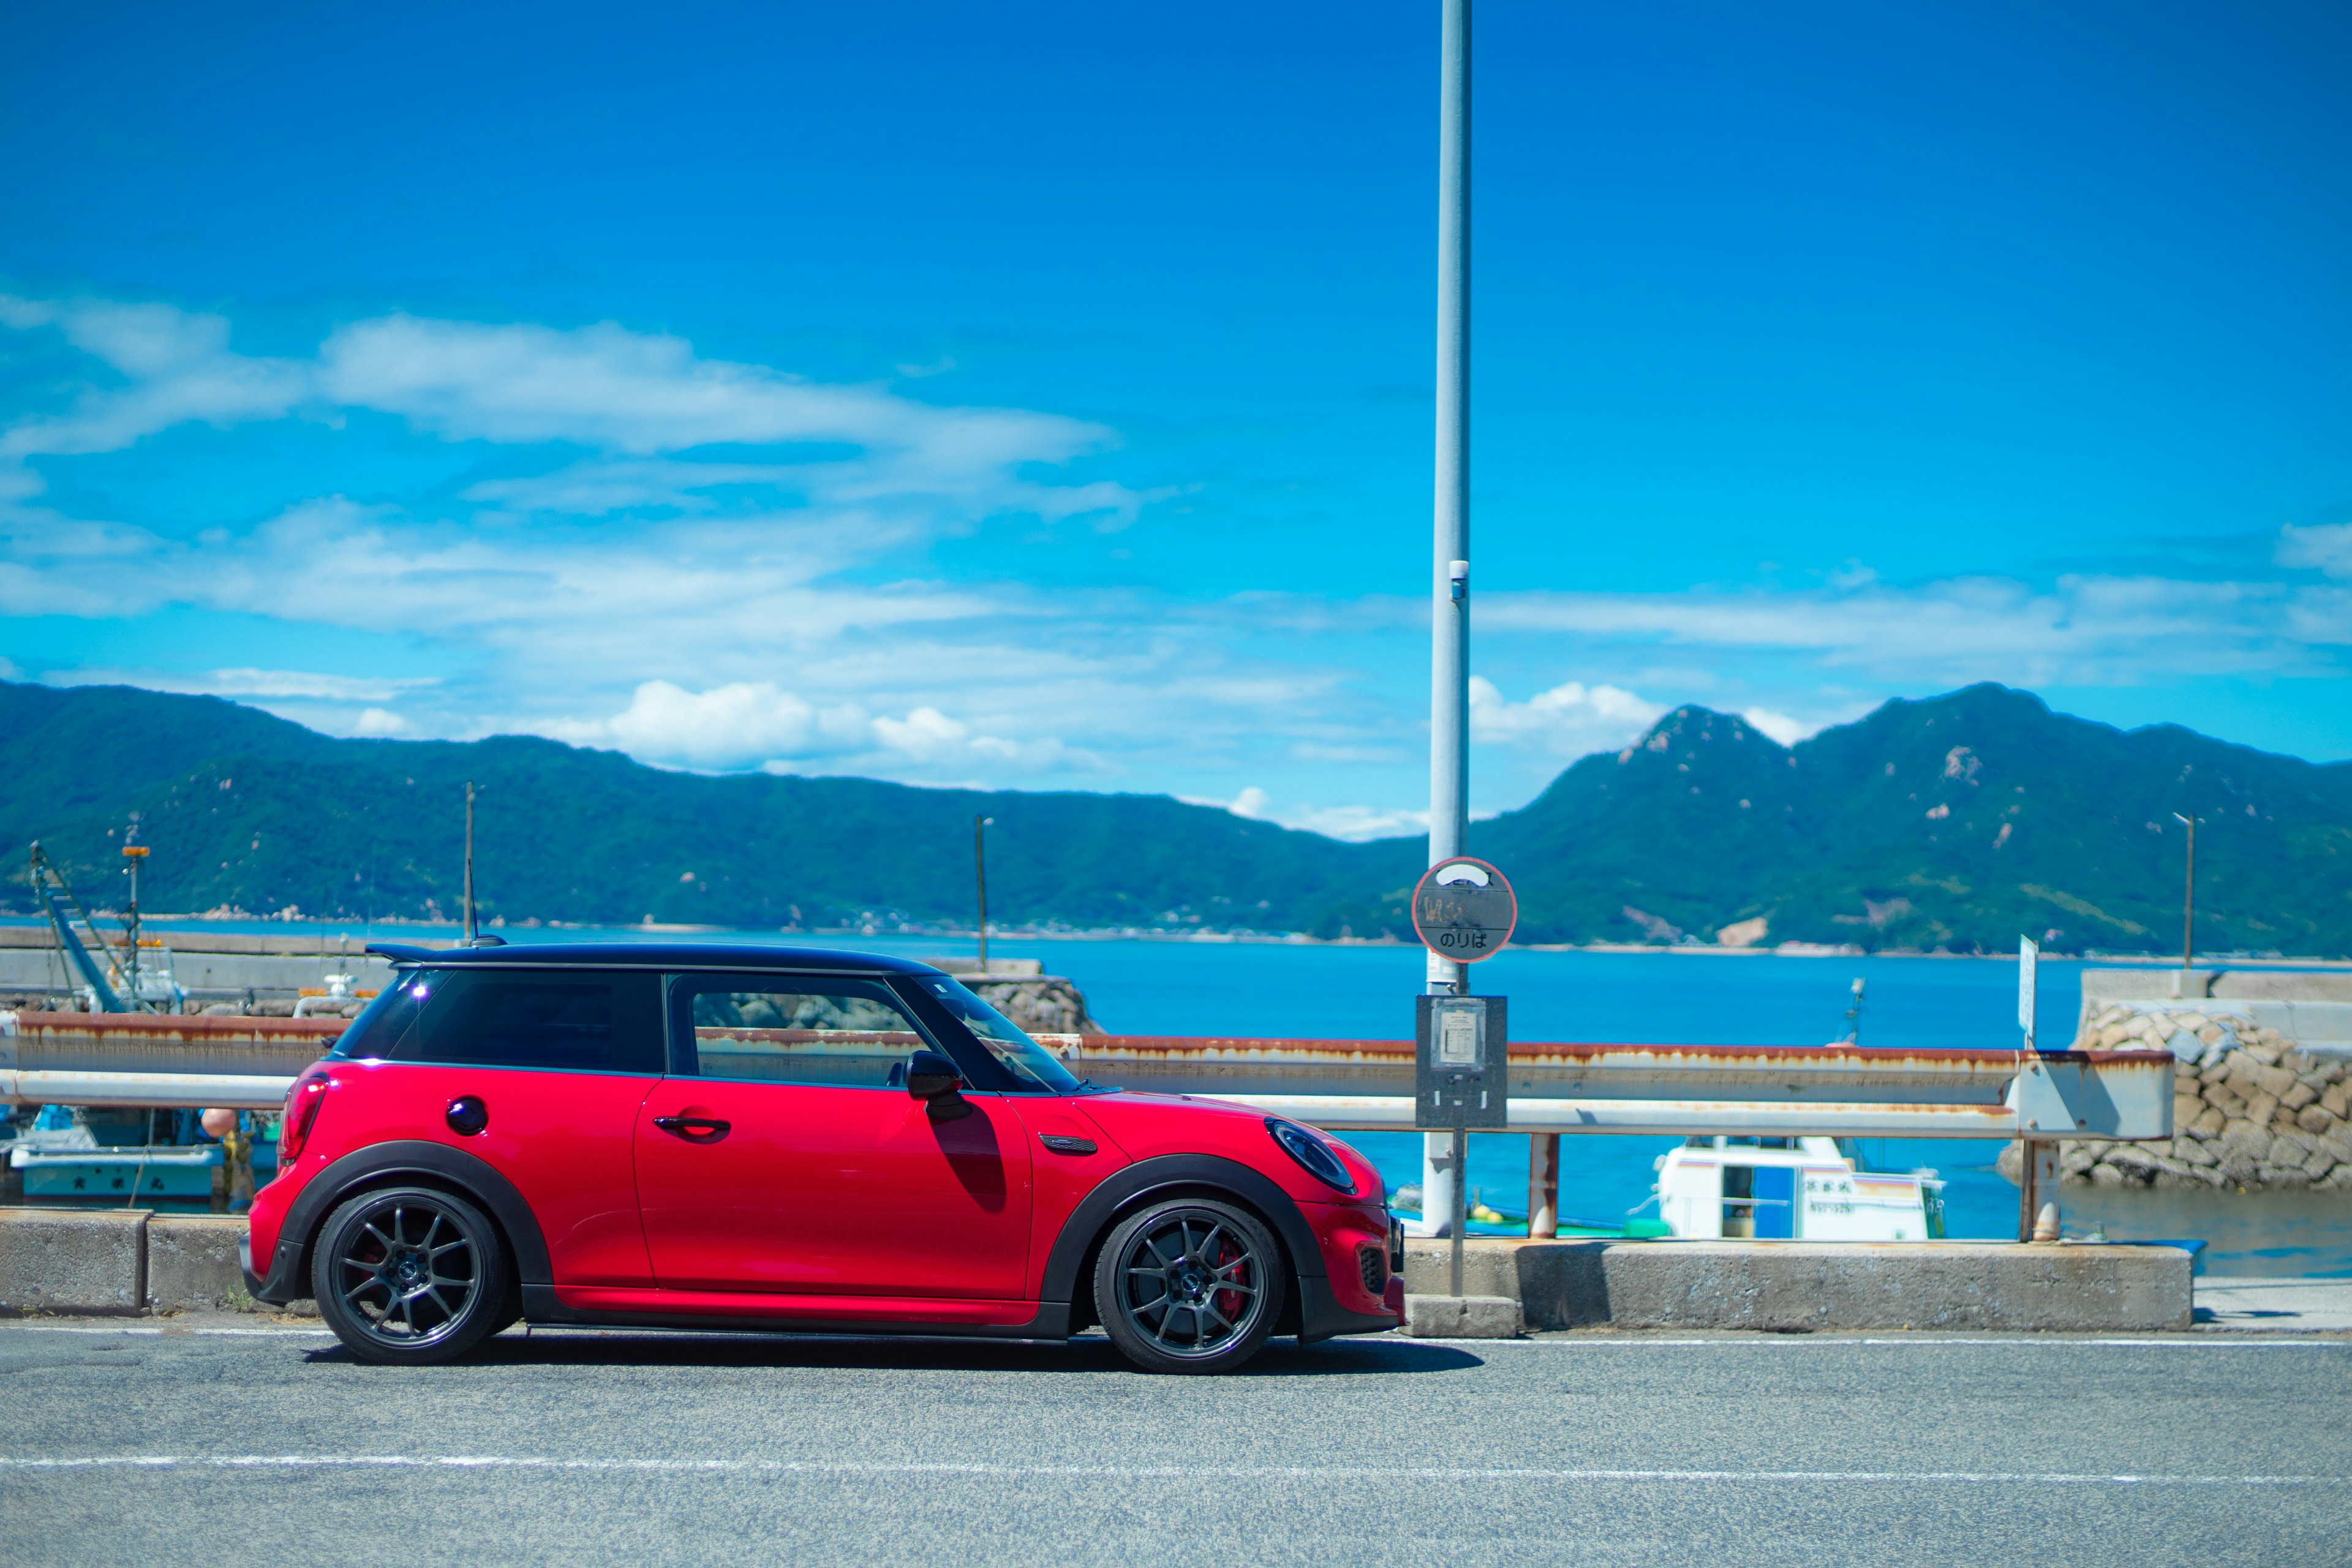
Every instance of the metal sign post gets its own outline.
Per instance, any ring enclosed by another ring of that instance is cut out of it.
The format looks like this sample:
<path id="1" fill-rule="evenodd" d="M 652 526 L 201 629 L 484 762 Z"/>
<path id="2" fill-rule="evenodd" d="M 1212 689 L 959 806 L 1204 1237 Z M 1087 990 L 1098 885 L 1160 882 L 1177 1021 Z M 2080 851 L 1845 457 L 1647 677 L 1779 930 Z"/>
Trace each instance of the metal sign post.
<path id="1" fill-rule="evenodd" d="M 1468 1132 L 1472 1128 L 1505 1129 L 1507 1125 L 1506 998 L 1467 995 L 1467 966 L 1500 953 L 1516 926 L 1517 902 L 1509 882 L 1496 868 L 1475 858 L 1454 855 L 1433 865 L 1413 891 L 1412 914 L 1416 932 L 1433 957 L 1450 962 L 1457 977 L 1449 994 L 1425 994 L 1416 998 L 1416 1127 L 1425 1131 L 1451 1131 L 1451 1289 L 1456 1299 L 1464 1294 L 1464 1250 L 1467 1220 L 1466 1168 Z M 1434 1217 L 1433 1163 L 1424 1148 L 1423 1224 Z"/>

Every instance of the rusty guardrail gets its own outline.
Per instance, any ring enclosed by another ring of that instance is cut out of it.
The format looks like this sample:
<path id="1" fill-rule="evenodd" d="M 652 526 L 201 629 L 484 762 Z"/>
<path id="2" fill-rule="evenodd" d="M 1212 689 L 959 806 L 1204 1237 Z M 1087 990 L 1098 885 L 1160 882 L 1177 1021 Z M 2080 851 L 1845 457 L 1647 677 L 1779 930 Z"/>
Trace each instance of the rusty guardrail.
<path id="1" fill-rule="evenodd" d="M 2022 1066 L 2015 1051 L 1616 1044 L 1516 1044 L 1508 1049 L 1512 1132 L 1682 1134 L 1732 1131 L 1782 1135 L 2012 1138 L 2026 1133 L 2150 1140 L 2171 1135 L 2173 1057 L 2163 1051 L 2042 1053 Z M 323 1054 L 344 1027 L 342 1020 L 27 1013 L 0 1023 L 0 1102 L 275 1109 L 299 1071 Z M 1332 1130 L 1411 1130 L 1413 1049 L 1408 1041 L 1041 1035 L 1072 1072 L 1128 1089 L 1229 1099 Z"/>

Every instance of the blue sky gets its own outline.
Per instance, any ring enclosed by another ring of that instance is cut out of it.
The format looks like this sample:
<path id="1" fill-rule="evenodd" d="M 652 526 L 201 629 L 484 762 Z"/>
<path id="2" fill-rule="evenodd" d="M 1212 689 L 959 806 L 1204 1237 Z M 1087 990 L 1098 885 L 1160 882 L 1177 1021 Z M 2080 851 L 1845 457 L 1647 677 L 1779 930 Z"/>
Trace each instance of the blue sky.
<path id="1" fill-rule="evenodd" d="M 0 675 L 221 692 L 341 734 L 545 733 L 681 767 L 853 773 L 926 783 L 1171 792 L 1334 832 L 1412 831 L 1424 801 L 1436 7 L 869 5 L 449 8 L 16 7 L 0 73 Z M 2127 725 L 2167 720 L 2315 759 L 2352 756 L 2351 13 L 2337 5 L 1576 5 L 1487 0 L 1476 15 L 1473 342 L 1475 805 L 1515 807 L 1578 753 L 1622 744 L 1677 702 L 1745 712 L 1784 737 L 1978 679 L 2032 687 L 2062 709 Z"/>

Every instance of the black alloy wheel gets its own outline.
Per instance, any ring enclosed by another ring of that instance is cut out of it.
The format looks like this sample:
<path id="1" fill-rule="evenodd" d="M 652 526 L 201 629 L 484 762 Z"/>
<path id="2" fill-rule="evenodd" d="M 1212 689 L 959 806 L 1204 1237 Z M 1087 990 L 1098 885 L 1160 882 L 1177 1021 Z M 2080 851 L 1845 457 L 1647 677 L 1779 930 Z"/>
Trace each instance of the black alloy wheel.
<path id="1" fill-rule="evenodd" d="M 1236 1369 L 1257 1353 L 1281 1311 L 1286 1279 L 1279 1251 L 1265 1226 L 1246 1212 L 1222 1203 L 1191 1197 L 1148 1205 L 1119 1224 L 1105 1243 L 1096 1268 L 1097 1312 L 1118 1350 L 1143 1370 L 1166 1373 L 1220 1373 Z"/>
<path id="2" fill-rule="evenodd" d="M 495 1227 L 474 1205 L 431 1187 L 399 1187 L 366 1192 L 337 1207 L 320 1232 L 312 1260 L 312 1289 L 322 1317 L 345 1345 L 362 1360 L 393 1364 L 434 1364 L 460 1357 L 508 1322 L 513 1290 L 504 1247 Z"/>

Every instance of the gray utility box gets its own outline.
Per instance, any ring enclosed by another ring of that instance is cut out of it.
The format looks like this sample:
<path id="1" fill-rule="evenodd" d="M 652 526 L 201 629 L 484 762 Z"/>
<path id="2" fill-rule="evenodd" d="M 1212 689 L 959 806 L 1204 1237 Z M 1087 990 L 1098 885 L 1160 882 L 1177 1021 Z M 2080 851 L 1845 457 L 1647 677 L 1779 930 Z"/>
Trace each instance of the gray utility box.
<path id="1" fill-rule="evenodd" d="M 1504 997 L 1423 996 L 1416 998 L 1416 1127 L 1421 1130 L 1476 1129 L 1502 1130 L 1507 1127 L 1507 1001 Z"/>

